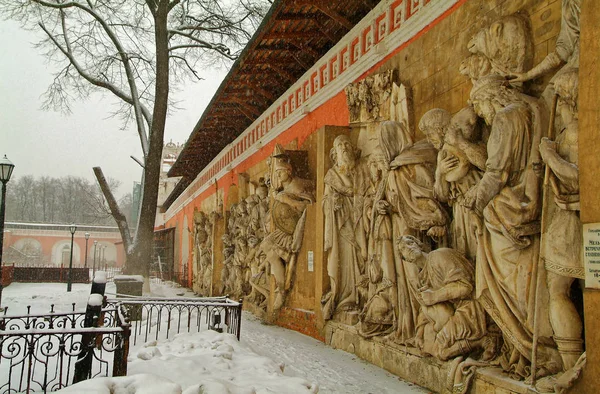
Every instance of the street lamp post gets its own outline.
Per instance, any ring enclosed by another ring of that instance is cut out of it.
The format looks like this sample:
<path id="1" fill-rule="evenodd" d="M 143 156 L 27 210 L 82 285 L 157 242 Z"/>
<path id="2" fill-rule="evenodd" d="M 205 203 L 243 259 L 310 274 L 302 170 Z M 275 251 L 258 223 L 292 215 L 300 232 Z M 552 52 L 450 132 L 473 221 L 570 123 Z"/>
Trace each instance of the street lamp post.
<path id="1" fill-rule="evenodd" d="M 0 181 L 2 184 L 0 208 L 0 307 L 1 305 L 1 301 L 3 285 L 2 280 L 3 279 L 2 272 L 3 241 L 4 235 L 5 208 L 6 190 L 6 184 L 10 179 L 12 172 L 14 168 L 14 164 L 7 159 L 6 154 L 3 159 L 0 159 Z"/>
<path id="2" fill-rule="evenodd" d="M 86 244 L 85 251 L 85 258 L 84 267 L 87 268 L 88 250 L 88 241 L 90 237 L 90 234 L 86 232 L 85 235 Z M 89 276 L 89 271 L 88 274 Z"/>
<path id="3" fill-rule="evenodd" d="M 72 273 L 73 251 L 73 247 L 74 235 L 77 229 L 76 225 L 72 224 L 69 228 L 71 235 L 71 241 L 70 258 L 68 275 L 67 292 L 70 292 L 72 288 Z"/>
<path id="4" fill-rule="evenodd" d="M 96 252 L 98 242 L 96 239 L 94 242 L 94 251 L 93 268 L 93 273 L 92 277 L 94 278 L 95 277 L 96 265 L 96 257 L 97 253 Z"/>

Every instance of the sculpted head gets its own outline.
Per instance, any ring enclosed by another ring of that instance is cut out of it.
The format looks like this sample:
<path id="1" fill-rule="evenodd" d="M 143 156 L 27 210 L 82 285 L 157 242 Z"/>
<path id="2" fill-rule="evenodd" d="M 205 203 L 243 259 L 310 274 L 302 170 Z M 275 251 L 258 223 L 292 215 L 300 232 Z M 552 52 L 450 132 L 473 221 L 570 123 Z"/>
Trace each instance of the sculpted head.
<path id="1" fill-rule="evenodd" d="M 404 123 L 393 121 L 386 121 L 381 123 L 378 137 L 379 141 L 379 146 L 384 155 L 387 163 L 389 163 L 397 157 L 400 153 L 414 144 L 414 138 L 413 134 Z"/>
<path id="2" fill-rule="evenodd" d="M 527 20 L 519 15 L 513 14 L 502 18 L 496 21 L 489 26 L 482 29 L 469 41 L 468 46 L 469 51 L 474 54 L 480 54 L 489 59 L 493 67 L 495 72 L 505 75 L 524 72 L 531 69 L 533 49 L 533 42 L 530 27 Z"/>
<path id="3" fill-rule="evenodd" d="M 380 151 L 376 151 L 369 156 L 368 164 L 369 176 L 372 182 L 376 184 L 383 179 L 383 174 L 386 170 L 387 166 L 384 155 Z"/>
<path id="4" fill-rule="evenodd" d="M 263 200 L 267 197 L 268 193 L 268 187 L 266 186 L 264 178 L 260 178 L 259 181 L 258 185 L 255 192 L 259 197 L 262 201 Z"/>
<path id="5" fill-rule="evenodd" d="M 280 184 L 290 181 L 292 178 L 292 166 L 287 157 L 283 156 L 284 157 L 277 157 L 275 164 L 275 174 Z"/>
<path id="6" fill-rule="evenodd" d="M 423 257 L 424 247 L 423 243 L 413 236 L 409 235 L 405 235 L 398 238 L 396 242 L 397 247 L 403 259 L 408 262 L 416 262 L 422 255 Z"/>
<path id="7" fill-rule="evenodd" d="M 350 139 L 347 135 L 340 135 L 333 141 L 333 146 L 330 152 L 330 157 L 335 166 L 348 169 L 353 169 L 356 163 L 360 156 L 360 152 L 352 143 Z"/>
<path id="8" fill-rule="evenodd" d="M 249 247 L 253 248 L 257 246 L 259 242 L 259 240 L 256 236 L 252 235 L 251 234 L 248 238 L 247 242 Z"/>
<path id="9" fill-rule="evenodd" d="M 458 129 L 464 138 L 469 141 L 473 141 L 477 139 L 477 130 L 476 126 L 478 117 L 476 113 L 472 106 L 467 106 L 455 114 L 451 119 L 449 127 Z"/>
<path id="10" fill-rule="evenodd" d="M 438 150 L 439 150 L 443 147 L 445 131 L 450 123 L 451 117 L 449 112 L 440 108 L 435 108 L 428 111 L 421 117 L 419 124 L 419 129 L 426 137 L 431 144 Z"/>
<path id="11" fill-rule="evenodd" d="M 477 115 L 485 120 L 488 125 L 492 125 L 496 113 L 509 105 L 513 103 L 519 103 L 523 101 L 518 91 L 510 87 L 505 78 L 499 75 L 491 74 L 476 81 L 471 91 L 469 101 Z"/>

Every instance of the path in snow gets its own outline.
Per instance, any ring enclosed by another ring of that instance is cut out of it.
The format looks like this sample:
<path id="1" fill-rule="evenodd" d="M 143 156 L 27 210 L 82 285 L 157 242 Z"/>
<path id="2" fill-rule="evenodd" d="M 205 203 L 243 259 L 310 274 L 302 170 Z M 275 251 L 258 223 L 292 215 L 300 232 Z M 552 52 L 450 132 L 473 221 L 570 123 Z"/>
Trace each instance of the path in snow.
<path id="1" fill-rule="evenodd" d="M 365 362 L 354 355 L 338 349 L 334 349 L 315 339 L 291 330 L 276 326 L 266 325 L 249 313 L 245 312 L 241 331 L 242 342 L 249 344 L 256 353 L 269 357 L 276 361 L 285 363 L 285 375 L 298 376 L 310 381 L 316 381 L 319 385 L 319 393 L 375 394 L 396 393 L 400 394 L 409 393 L 427 393 L 428 391 L 416 385 L 402 381 L 396 376 L 372 364 Z"/>

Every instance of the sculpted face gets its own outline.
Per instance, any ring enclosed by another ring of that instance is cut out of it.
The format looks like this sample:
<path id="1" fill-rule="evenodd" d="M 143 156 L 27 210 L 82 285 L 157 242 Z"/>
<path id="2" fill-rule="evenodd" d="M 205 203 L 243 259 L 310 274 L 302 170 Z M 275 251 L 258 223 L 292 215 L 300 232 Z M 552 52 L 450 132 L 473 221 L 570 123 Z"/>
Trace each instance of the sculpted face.
<path id="1" fill-rule="evenodd" d="M 488 126 L 492 125 L 496 113 L 496 109 L 494 105 L 491 100 L 483 99 L 474 99 L 472 101 L 473 107 L 475 111 L 479 117 L 483 118 Z"/>
<path id="2" fill-rule="evenodd" d="M 406 261 L 413 262 L 417 260 L 422 254 L 421 248 L 415 240 L 412 237 L 402 236 L 398 243 L 400 252 L 402 256 Z"/>
<path id="3" fill-rule="evenodd" d="M 283 169 L 278 169 L 276 172 L 276 176 L 277 176 L 280 182 L 286 182 L 291 179 L 291 174 L 289 170 L 285 169 L 281 168 Z"/>
<path id="4" fill-rule="evenodd" d="M 261 199 L 265 199 L 267 197 L 268 193 L 268 191 L 266 187 L 262 186 L 256 189 L 256 193 Z"/>
<path id="5" fill-rule="evenodd" d="M 437 128 L 431 127 L 424 130 L 427 139 L 438 151 L 442 148 L 444 141 L 444 130 L 440 128 Z"/>
<path id="6" fill-rule="evenodd" d="M 350 164 L 354 163 L 354 159 L 353 155 L 354 151 L 354 147 L 347 136 L 338 136 L 334 142 L 334 147 L 338 164 L 343 165 Z"/>

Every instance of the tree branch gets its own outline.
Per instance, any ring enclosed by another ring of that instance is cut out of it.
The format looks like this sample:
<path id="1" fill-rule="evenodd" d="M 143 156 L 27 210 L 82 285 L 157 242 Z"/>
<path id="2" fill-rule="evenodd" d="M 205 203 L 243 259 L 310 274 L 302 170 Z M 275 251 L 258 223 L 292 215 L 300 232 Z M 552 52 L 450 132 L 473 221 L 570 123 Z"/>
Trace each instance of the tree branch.
<path id="1" fill-rule="evenodd" d="M 45 7 L 58 9 L 77 8 L 85 12 L 96 20 L 101 26 L 119 53 L 126 74 L 129 87 L 131 91 L 131 104 L 134 109 L 137 127 L 144 155 L 148 154 L 148 135 L 146 131 L 146 127 L 142 121 L 145 120 L 149 130 L 151 127 L 152 120 L 148 111 L 148 116 L 144 116 L 143 105 L 140 101 L 137 87 L 126 51 L 123 48 L 116 34 L 112 30 L 106 21 L 92 9 L 87 7 L 82 4 L 76 2 L 56 3 L 52 3 L 42 0 L 31 0 L 34 2 Z M 67 33 L 63 24 L 63 32 L 65 35 L 65 42 Z M 50 35 L 48 30 L 44 28 L 45 32 Z M 51 39 L 57 43 L 53 36 Z"/>
<path id="2" fill-rule="evenodd" d="M 231 60 L 236 60 L 237 56 L 231 54 L 231 50 L 227 47 L 222 44 L 212 44 L 203 40 L 197 38 L 190 34 L 177 30 L 169 30 L 170 34 L 180 35 L 185 37 L 198 44 L 179 45 L 173 46 L 169 48 L 169 52 L 177 49 L 184 48 L 198 47 L 213 50 L 217 52 L 227 58 Z"/>
<path id="3" fill-rule="evenodd" d="M 121 211 L 116 200 L 113 195 L 106 179 L 100 167 L 93 167 L 93 170 L 102 192 L 109 206 L 111 213 L 117 224 L 124 244 L 124 248 L 126 252 L 131 248 L 132 240 L 127 220 Z"/>

